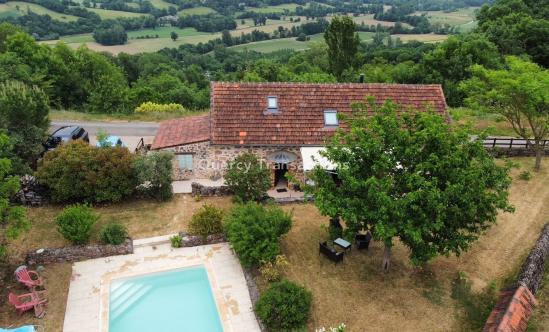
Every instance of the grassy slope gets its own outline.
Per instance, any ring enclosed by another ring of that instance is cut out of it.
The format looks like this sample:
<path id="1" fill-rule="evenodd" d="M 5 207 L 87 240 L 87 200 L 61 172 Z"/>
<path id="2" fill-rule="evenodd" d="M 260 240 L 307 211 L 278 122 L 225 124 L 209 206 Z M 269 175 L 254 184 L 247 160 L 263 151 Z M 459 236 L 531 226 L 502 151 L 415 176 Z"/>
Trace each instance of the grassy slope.
<path id="1" fill-rule="evenodd" d="M 196 7 L 192 8 L 184 9 L 178 12 L 179 15 L 203 15 L 207 14 L 216 13 L 217 12 L 213 9 L 208 7 Z"/>
<path id="2" fill-rule="evenodd" d="M 94 12 L 99 15 L 102 19 L 111 19 L 123 17 L 136 17 L 148 15 L 149 14 L 141 13 L 137 13 L 121 11 L 110 10 L 95 8 L 86 8 L 90 11 Z"/>
<path id="3" fill-rule="evenodd" d="M 69 15 L 61 13 L 56 12 L 39 5 L 31 3 L 20 1 L 11 1 L 4 4 L 0 4 L 0 15 L 3 13 L 7 13 L 11 16 L 25 15 L 28 10 L 40 15 L 48 15 L 54 19 L 65 22 L 71 21 L 75 21 L 79 18 L 77 16 Z"/>
<path id="4" fill-rule="evenodd" d="M 478 7 L 471 7 L 467 8 L 463 8 L 456 11 L 450 12 L 437 11 L 417 12 L 413 14 L 420 15 L 426 13 L 431 23 L 435 23 L 448 24 L 451 26 L 456 26 L 460 31 L 465 32 L 472 30 L 476 26 L 475 15 L 475 11 L 478 10 Z"/>
<path id="5" fill-rule="evenodd" d="M 154 7 L 161 9 L 168 9 L 170 6 L 173 7 L 177 8 L 177 5 L 172 4 L 168 2 L 161 0 L 150 0 L 150 1 Z"/>
<path id="6" fill-rule="evenodd" d="M 257 8 L 253 7 L 249 7 L 248 6 L 247 11 L 259 13 L 282 13 L 285 11 L 283 10 L 295 11 L 298 5 L 296 4 L 290 3 L 288 4 L 284 4 L 272 6 L 260 7 Z"/>

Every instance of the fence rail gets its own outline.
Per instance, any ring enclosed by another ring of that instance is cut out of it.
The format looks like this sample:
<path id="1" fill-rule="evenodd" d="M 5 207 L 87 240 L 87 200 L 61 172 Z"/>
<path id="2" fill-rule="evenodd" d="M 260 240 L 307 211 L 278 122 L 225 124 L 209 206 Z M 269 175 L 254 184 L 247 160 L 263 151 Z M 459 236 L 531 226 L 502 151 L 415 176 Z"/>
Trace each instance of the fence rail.
<path id="1" fill-rule="evenodd" d="M 483 144 L 486 148 L 493 149 L 512 149 L 533 150 L 535 144 L 533 140 L 527 140 L 520 138 L 499 138 L 493 137 L 495 138 L 488 138 L 484 139 Z M 549 150 L 549 140 L 542 140 L 540 143 L 544 150 Z"/>

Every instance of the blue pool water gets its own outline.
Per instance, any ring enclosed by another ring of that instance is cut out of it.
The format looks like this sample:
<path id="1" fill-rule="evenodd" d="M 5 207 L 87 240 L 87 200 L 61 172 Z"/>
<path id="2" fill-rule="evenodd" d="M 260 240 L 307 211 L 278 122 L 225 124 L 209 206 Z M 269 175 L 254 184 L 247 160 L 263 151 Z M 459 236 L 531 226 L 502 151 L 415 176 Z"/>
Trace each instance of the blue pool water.
<path id="1" fill-rule="evenodd" d="M 206 271 L 204 267 L 189 268 L 116 280 L 112 281 L 110 289 L 109 312 L 109 332 L 187 332 L 222 332 L 223 330 Z"/>

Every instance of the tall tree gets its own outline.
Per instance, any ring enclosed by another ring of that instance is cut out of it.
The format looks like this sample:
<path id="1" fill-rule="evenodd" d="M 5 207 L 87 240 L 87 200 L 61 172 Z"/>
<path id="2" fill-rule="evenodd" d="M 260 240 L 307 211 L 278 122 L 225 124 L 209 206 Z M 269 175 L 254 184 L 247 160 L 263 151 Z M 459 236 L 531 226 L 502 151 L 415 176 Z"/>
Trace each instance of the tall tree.
<path id="1" fill-rule="evenodd" d="M 543 153 L 543 147 L 540 142 L 549 136 L 549 70 L 542 68 L 538 65 L 510 55 L 506 60 L 507 70 L 491 70 L 479 65 L 472 67 L 474 78 L 462 83 L 462 88 L 469 96 L 467 103 L 474 108 L 488 110 L 493 113 L 499 113 L 505 117 L 519 136 L 529 141 L 533 139 L 536 153 L 535 171 L 540 170 Z"/>
<path id="2" fill-rule="evenodd" d="M 328 55 L 330 70 L 336 77 L 341 78 L 343 71 L 353 65 L 355 61 L 355 57 L 357 53 L 359 42 L 359 38 L 356 32 L 356 25 L 350 16 L 335 16 L 330 23 L 324 35 L 325 40 L 328 46 Z"/>
<path id="3" fill-rule="evenodd" d="M 49 121 L 48 117 L 49 111 L 48 99 L 45 93 L 40 89 L 36 87 L 29 87 L 21 82 L 13 81 L 0 83 L 0 128 L 8 133 L 10 140 L 13 145 L 13 151 L 14 169 L 21 173 L 30 171 L 28 165 L 33 165 L 44 149 L 42 145 L 45 140 L 49 126 Z"/>
<path id="4" fill-rule="evenodd" d="M 465 95 L 458 88 L 461 81 L 471 77 L 471 72 L 470 67 L 474 64 L 479 64 L 491 69 L 496 69 L 501 67 L 501 59 L 497 47 L 484 36 L 479 34 L 466 34 L 468 35 L 452 36 L 445 41 L 441 43 L 433 50 L 425 54 L 420 63 L 420 67 L 424 77 L 422 81 L 425 83 L 437 83 L 442 84 L 447 101 L 450 106 L 462 106 Z"/>
<path id="5" fill-rule="evenodd" d="M 8 245 L 9 240 L 15 239 L 24 231 L 28 229 L 29 223 L 26 217 L 26 212 L 25 208 L 18 206 L 13 206 L 9 200 L 19 191 L 20 185 L 19 178 L 15 176 L 11 176 L 12 170 L 12 164 L 10 159 L 5 156 L 11 155 L 11 144 L 8 136 L 4 134 L 0 134 L 0 262 L 6 258 Z"/>
<path id="6" fill-rule="evenodd" d="M 170 36 L 172 40 L 172 41 L 176 41 L 177 40 L 179 36 L 178 35 L 175 31 L 172 31 L 170 34 Z"/>
<path id="7" fill-rule="evenodd" d="M 549 67 L 549 1 L 517 0 L 497 0 L 492 6 L 483 6 L 478 15 L 478 30 L 486 35 L 489 40 L 496 44 L 503 54 L 514 55 L 520 55 L 526 53 L 531 57 L 533 61 L 545 67 Z"/>
<path id="8" fill-rule="evenodd" d="M 370 230 L 374 238 L 385 243 L 383 268 L 388 270 L 394 238 L 398 238 L 410 250 L 410 258 L 414 264 L 419 265 L 438 255 L 459 254 L 466 249 L 495 221 L 499 210 L 512 211 L 512 207 L 508 204 L 508 189 L 510 182 L 507 167 L 498 166 L 479 142 L 471 141 L 464 130 L 452 128 L 442 117 L 431 113 L 420 112 L 397 115 L 397 106 L 389 101 L 379 108 L 371 98 L 368 104 L 356 104 L 352 115 L 342 119 L 350 129 L 338 131 L 329 142 L 323 155 L 336 165 L 337 179 L 319 167 L 315 168 L 310 175 L 315 185 L 306 189 L 315 196 L 315 202 L 322 214 L 343 219 L 351 234 L 364 229 Z"/>

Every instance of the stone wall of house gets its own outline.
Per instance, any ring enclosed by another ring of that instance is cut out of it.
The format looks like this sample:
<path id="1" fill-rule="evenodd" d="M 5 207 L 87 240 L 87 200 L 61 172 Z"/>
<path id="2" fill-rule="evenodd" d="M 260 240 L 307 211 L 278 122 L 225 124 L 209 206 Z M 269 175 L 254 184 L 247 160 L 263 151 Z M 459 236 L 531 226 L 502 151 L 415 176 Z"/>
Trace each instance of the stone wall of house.
<path id="1" fill-rule="evenodd" d="M 185 154 L 189 153 L 193 154 L 193 171 L 179 169 L 177 158 L 174 158 L 174 180 L 187 180 L 195 178 L 202 178 L 217 179 L 221 178 L 229 162 L 230 162 L 239 155 L 248 152 L 255 154 L 271 168 L 271 176 L 274 185 L 274 163 L 268 161 L 268 155 L 281 151 L 289 152 L 295 155 L 297 159 L 289 164 L 289 173 L 295 176 L 298 180 L 303 181 L 303 164 L 300 149 L 299 147 L 273 146 L 255 147 L 251 147 L 212 145 L 208 142 L 200 142 L 191 144 L 183 145 L 168 149 L 176 154 Z"/>
<path id="2" fill-rule="evenodd" d="M 110 256 L 132 254 L 133 252 L 133 242 L 131 239 L 127 239 L 122 245 L 87 245 L 73 246 L 58 248 L 53 248 L 39 249 L 28 253 L 26 257 L 27 264 L 32 265 L 42 265 L 56 263 L 74 262 L 84 260 Z"/>

